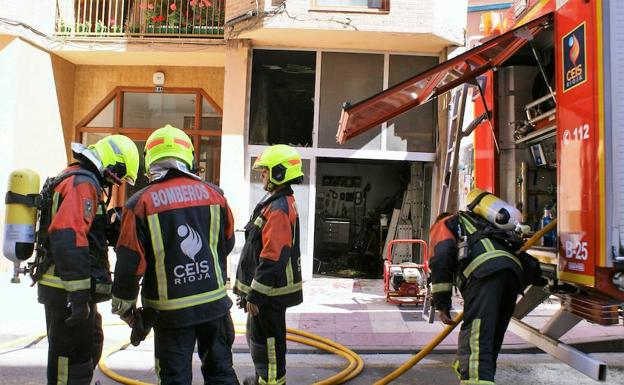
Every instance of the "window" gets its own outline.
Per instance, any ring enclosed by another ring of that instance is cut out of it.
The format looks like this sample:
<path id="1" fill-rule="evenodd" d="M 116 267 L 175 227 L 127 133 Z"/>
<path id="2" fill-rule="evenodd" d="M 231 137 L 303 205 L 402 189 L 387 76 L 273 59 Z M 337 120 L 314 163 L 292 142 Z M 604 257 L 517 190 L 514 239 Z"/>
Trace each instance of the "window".
<path id="1" fill-rule="evenodd" d="M 389 11 L 389 0 L 312 0 L 312 7 L 314 8 L 326 10 L 326 9 L 333 10 L 358 11 Z"/>
<path id="2" fill-rule="evenodd" d="M 122 126 L 128 128 L 155 128 L 162 127 L 168 124 L 183 129 L 191 128 L 195 112 L 195 94 L 138 93 L 124 93 L 123 113 Z"/>
<path id="3" fill-rule="evenodd" d="M 312 147 L 312 134 L 313 126 L 316 53 L 310 52 L 267 50 L 253 50 L 253 57 L 251 89 L 249 144 L 269 145 L 282 143 L 300 147 Z"/>
<path id="4" fill-rule="evenodd" d="M 434 100 L 404 113 L 389 121 L 386 128 L 387 148 L 389 150 L 423 152 L 435 152 L 434 134 L 437 126 L 437 104 Z M 438 57 L 389 55 L 389 87 L 393 86 L 438 64 Z"/>
<path id="5" fill-rule="evenodd" d="M 115 119 L 114 115 L 116 107 L 116 100 L 112 100 L 109 104 L 98 113 L 87 125 L 87 127 L 103 127 L 112 128 L 115 124 L 114 119 Z"/>
<path id="6" fill-rule="evenodd" d="M 322 55 L 322 63 L 320 93 L 320 115 L 319 124 L 318 147 L 333 148 L 364 149 L 381 150 L 381 125 L 341 145 L 336 142 L 336 135 L 342 104 L 348 101 L 353 103 L 358 102 L 383 90 L 384 56 L 379 54 L 339 53 L 324 53 Z"/>

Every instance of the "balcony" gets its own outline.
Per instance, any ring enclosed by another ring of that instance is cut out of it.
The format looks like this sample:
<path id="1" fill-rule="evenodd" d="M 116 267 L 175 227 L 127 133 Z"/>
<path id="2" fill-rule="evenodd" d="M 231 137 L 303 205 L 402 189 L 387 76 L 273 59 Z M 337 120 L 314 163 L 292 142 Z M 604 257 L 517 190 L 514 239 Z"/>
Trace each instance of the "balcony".
<path id="1" fill-rule="evenodd" d="M 272 0 L 242 1 L 229 3 L 226 17 L 229 37 L 233 37 L 252 40 L 254 46 L 285 46 L 307 48 L 365 50 L 400 52 L 415 52 L 437 54 L 448 46 L 463 45 L 467 10 L 467 0 L 284 0 Z"/>
<path id="2" fill-rule="evenodd" d="M 102 38 L 117 39 L 150 37 L 159 38 L 169 38 L 173 37 L 184 38 L 211 38 L 222 39 L 224 34 L 225 0 L 56 0 L 55 35 L 70 38 Z"/>

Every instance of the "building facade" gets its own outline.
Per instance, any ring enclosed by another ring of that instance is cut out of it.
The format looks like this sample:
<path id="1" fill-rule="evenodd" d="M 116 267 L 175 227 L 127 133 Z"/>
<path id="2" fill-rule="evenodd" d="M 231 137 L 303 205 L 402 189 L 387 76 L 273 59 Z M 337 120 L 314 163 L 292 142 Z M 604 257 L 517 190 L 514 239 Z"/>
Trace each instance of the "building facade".
<path id="1" fill-rule="evenodd" d="M 45 177 L 59 171 L 67 161 L 70 141 L 91 143 L 110 133 L 124 133 L 141 145 L 152 130 L 170 122 L 192 135 L 202 177 L 223 187 L 234 211 L 237 229 L 243 228 L 254 206 L 263 194 L 258 178 L 250 169 L 255 157 L 271 144 L 284 143 L 297 147 L 304 160 L 305 182 L 295 188 L 301 222 L 302 269 L 305 276 L 344 269 L 366 270 L 367 258 L 380 256 L 394 206 L 400 206 L 409 181 L 418 179 L 421 187 L 417 203 L 423 219 L 413 233 L 425 236 L 435 189 L 430 186 L 436 167 L 439 132 L 445 132 L 448 100 L 443 99 L 408 113 L 344 145 L 337 145 L 335 138 L 343 102 L 354 103 L 444 61 L 450 48 L 463 45 L 467 5 L 465 0 L 434 1 L 428 0 L 113 0 L 96 2 L 88 0 L 58 0 L 27 3 L 8 0 L 0 27 L 0 83 L 9 100 L 0 111 L 3 145 L 11 150 L 12 161 L 0 166 L 0 176 L 4 182 L 14 168 L 30 167 Z M 244 237 L 237 231 L 237 246 L 231 260 L 234 266 Z M 121 203 L 132 191 L 116 191 L 116 200 Z"/>

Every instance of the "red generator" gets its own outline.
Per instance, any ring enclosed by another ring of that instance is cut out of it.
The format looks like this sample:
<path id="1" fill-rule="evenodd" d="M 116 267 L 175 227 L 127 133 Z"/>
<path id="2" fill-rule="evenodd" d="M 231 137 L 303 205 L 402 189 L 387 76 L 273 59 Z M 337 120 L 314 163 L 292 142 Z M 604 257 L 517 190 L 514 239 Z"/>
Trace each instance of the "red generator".
<path id="1" fill-rule="evenodd" d="M 388 303 L 400 305 L 419 305 L 423 304 L 426 296 L 427 278 L 429 273 L 428 260 L 428 251 L 427 244 L 424 240 L 418 239 L 397 239 L 389 242 L 387 249 L 387 259 L 384 264 L 384 289 Z M 406 262 L 394 264 L 392 260 L 392 249 L 394 245 L 399 243 L 420 244 L 421 249 L 423 265 L 411 262 Z"/>

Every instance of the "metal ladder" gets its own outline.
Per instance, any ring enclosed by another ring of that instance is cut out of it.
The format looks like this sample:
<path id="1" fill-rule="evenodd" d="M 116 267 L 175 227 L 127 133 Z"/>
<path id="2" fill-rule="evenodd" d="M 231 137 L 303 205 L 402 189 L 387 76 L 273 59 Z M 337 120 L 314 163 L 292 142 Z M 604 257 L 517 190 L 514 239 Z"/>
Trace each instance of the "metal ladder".
<path id="1" fill-rule="evenodd" d="M 481 86 L 476 81 L 464 83 L 454 94 L 451 110 L 451 119 L 449 127 L 446 154 L 445 165 L 437 215 L 449 211 L 450 196 L 457 193 L 457 188 L 458 162 L 461 140 L 469 135 L 484 121 L 489 121 L 490 113 L 484 98 Z M 477 117 L 464 129 L 463 128 L 466 101 L 469 88 L 476 86 L 480 94 L 486 111 L 481 115 Z M 431 306 L 431 297 L 430 286 L 428 286 L 428 290 L 423 308 L 423 316 L 427 319 L 429 323 L 433 323 L 435 314 Z"/>
<path id="2" fill-rule="evenodd" d="M 485 102 L 481 88 L 477 83 L 470 83 L 466 82 L 455 93 L 452 104 L 447 144 L 445 164 L 438 208 L 438 214 L 446 212 L 450 209 L 449 204 L 451 194 L 457 194 L 458 162 L 461 140 L 469 135 L 484 121 L 489 119 L 489 111 Z M 468 91 L 472 86 L 477 86 L 481 95 L 485 108 L 486 112 L 476 118 L 464 129 L 463 128 L 465 110 Z"/>

